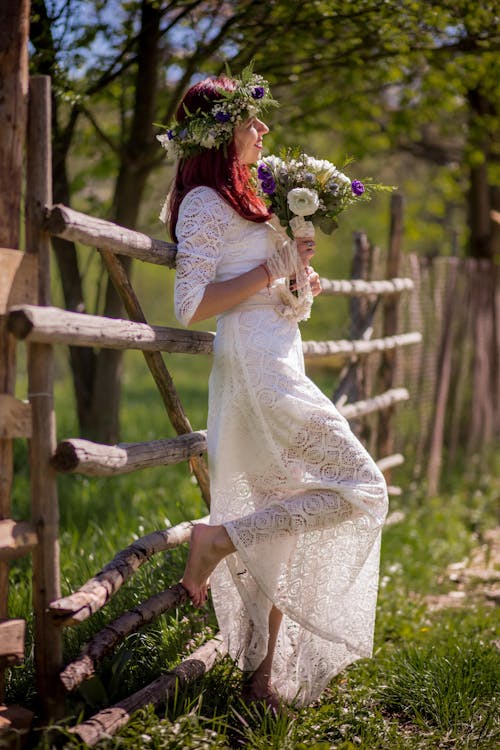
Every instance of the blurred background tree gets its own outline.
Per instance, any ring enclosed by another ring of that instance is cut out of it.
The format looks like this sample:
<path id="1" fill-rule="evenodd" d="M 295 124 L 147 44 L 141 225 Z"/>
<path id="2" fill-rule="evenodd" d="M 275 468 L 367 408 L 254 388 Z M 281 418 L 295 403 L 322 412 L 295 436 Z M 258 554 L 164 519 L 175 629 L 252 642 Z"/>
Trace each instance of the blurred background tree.
<path id="1" fill-rule="evenodd" d="M 156 141 L 154 122 L 170 120 L 184 89 L 195 79 L 222 71 L 227 60 L 236 73 L 253 57 L 258 72 L 268 77 L 282 105 L 274 117 L 270 146 L 300 142 L 320 156 L 336 160 L 344 153 L 354 154 L 377 179 L 398 184 L 411 200 L 407 220 L 409 240 L 424 254 L 448 253 L 453 231 L 463 237 L 461 253 L 492 259 L 499 251 L 498 225 L 491 221 L 492 211 L 500 210 L 500 193 L 498 185 L 499 19 L 497 3 L 460 0 L 421 3 L 408 0 L 323 0 L 302 4 L 276 0 L 127 0 L 32 0 L 31 70 L 51 75 L 54 83 L 54 200 L 130 226 L 155 231 L 150 225 L 168 185 L 162 154 Z M 81 433 L 103 442 L 118 441 L 121 352 L 72 348 L 71 365 Z M 77 248 L 66 240 L 53 239 L 66 308 L 121 317 L 121 305 L 109 282 L 99 273 L 89 285 Z"/>

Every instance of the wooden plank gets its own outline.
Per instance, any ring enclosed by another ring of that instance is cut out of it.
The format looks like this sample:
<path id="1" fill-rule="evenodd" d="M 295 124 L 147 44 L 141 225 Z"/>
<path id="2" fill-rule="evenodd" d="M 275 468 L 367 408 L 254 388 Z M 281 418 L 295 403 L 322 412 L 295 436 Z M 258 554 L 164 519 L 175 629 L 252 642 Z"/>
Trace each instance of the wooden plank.
<path id="1" fill-rule="evenodd" d="M 384 457 L 376 461 L 379 468 L 382 472 L 400 465 L 404 463 L 404 456 L 400 453 L 385 457 Z"/>
<path id="2" fill-rule="evenodd" d="M 0 560 L 10 560 L 28 553 L 34 548 L 37 543 L 37 534 L 35 528 L 29 523 L 21 521 L 20 522 L 9 519 L 0 520 Z"/>
<path id="3" fill-rule="evenodd" d="M 31 405 L 26 401 L 22 401 L 16 398 L 11 394 L 0 394 L 0 439 L 11 438 L 30 438 L 32 433 Z"/>
<path id="4" fill-rule="evenodd" d="M 176 246 L 175 244 L 152 238 L 140 232 L 132 230 L 106 220 L 96 218 L 77 211 L 59 203 L 46 212 L 45 225 L 50 234 L 69 240 L 110 252 L 114 254 L 130 256 L 140 260 L 173 268 L 175 267 Z"/>
<path id="5" fill-rule="evenodd" d="M 68 473 L 77 473 L 89 476 L 110 476 L 127 473 L 141 469 L 178 463 L 194 456 L 199 456 L 206 451 L 206 431 L 198 431 L 170 439 L 158 440 L 141 443 L 122 443 L 114 446 L 98 444 L 87 440 L 76 438 L 60 442 L 50 462 L 57 471 Z"/>
<path id="6" fill-rule="evenodd" d="M 128 722 L 132 713 L 143 707 L 151 705 L 157 708 L 164 705 L 181 688 L 194 681 L 199 679 L 212 668 L 217 659 L 225 655 L 226 648 L 221 638 L 217 637 L 204 644 L 191 654 L 189 658 L 170 671 L 160 677 L 149 685 L 111 707 L 102 711 L 69 730 L 76 735 L 88 746 L 93 746 L 104 736 L 113 735 Z"/>
<path id="7" fill-rule="evenodd" d="M 37 304 L 37 261 L 36 256 L 13 249 L 0 248 L 0 266 L 2 270 L 0 277 L 0 314 L 5 314 L 9 308 L 16 305 L 31 304 Z"/>
<path id="8" fill-rule="evenodd" d="M 401 194 L 392 194 L 391 199 L 391 213 L 390 232 L 385 274 L 387 278 L 397 277 L 399 273 L 399 267 L 402 248 L 403 224 L 403 198 Z M 377 421 L 377 455 L 387 455 L 392 452 L 394 439 L 393 420 L 393 409 L 381 411 Z M 397 358 L 397 347 L 384 349 L 381 356 L 378 377 L 378 389 L 387 390 L 394 386 Z M 383 299 L 383 322 L 382 333 L 385 338 L 396 336 L 398 329 L 398 311 L 399 297 L 392 296 Z"/>
<path id="9" fill-rule="evenodd" d="M 18 664 L 23 660 L 24 656 L 25 621 L 21 619 L 12 619 L 0 621 L 0 656 L 6 658 L 8 664 Z"/>
<path id="10" fill-rule="evenodd" d="M 420 343 L 422 335 L 418 332 L 411 332 L 375 339 L 342 340 L 334 341 L 303 341 L 303 353 L 306 358 L 311 358 L 340 357 L 344 358 L 354 356 L 364 356 L 376 352 L 381 352 L 394 350 L 400 347 Z"/>
<path id="11" fill-rule="evenodd" d="M 400 294 L 406 291 L 411 291 L 414 287 L 414 281 L 410 278 L 396 278 L 384 280 L 374 280 L 370 281 L 362 279 L 336 280 L 321 278 L 320 281 L 323 295 L 369 296 L 388 296 Z"/>
<path id="12" fill-rule="evenodd" d="M 73 691 L 83 682 L 94 675 L 96 666 L 122 641 L 129 635 L 155 620 L 164 613 L 185 603 L 189 598 L 186 589 L 179 583 L 150 597 L 130 611 L 126 612 L 111 622 L 98 632 L 85 647 L 79 657 L 68 665 L 61 673 L 60 678 L 67 691 Z"/>
<path id="13" fill-rule="evenodd" d="M 396 389 L 391 389 L 384 393 L 365 400 L 362 400 L 349 404 L 342 405 L 338 407 L 339 411 L 345 418 L 350 420 L 389 408 L 396 404 L 409 399 L 409 394 L 407 389 L 401 388 Z"/>
<path id="14" fill-rule="evenodd" d="M 154 554 L 173 548 L 189 541 L 193 525 L 197 523 L 209 523 L 209 516 L 203 518 L 179 524 L 171 528 L 153 532 L 137 540 L 116 555 L 112 561 L 105 566 L 101 572 L 81 586 L 79 590 L 70 595 L 51 602 L 49 606 L 50 611 L 59 624 L 71 625 L 84 620 L 103 607 L 125 582 Z"/>
<path id="15" fill-rule="evenodd" d="M 52 347 L 45 344 L 29 344 L 28 349 L 28 387 L 32 409 L 33 429 L 30 444 L 30 466 L 32 522 L 38 530 L 39 542 L 33 550 L 33 566 L 34 653 L 37 693 L 42 716 L 45 720 L 61 718 L 64 713 L 64 698 L 58 677 L 62 664 L 62 634 L 48 611 L 48 603 L 60 597 L 59 543 L 59 514 L 56 473 L 49 464 L 56 447 L 56 427 L 53 395 L 54 373 L 54 360 Z M 30 79 L 29 116 L 26 173 L 26 248 L 38 256 L 38 297 L 40 305 L 50 305 L 50 237 L 43 228 L 43 208 L 52 203 L 51 103 L 50 80 L 49 76 L 35 76 Z"/>
<path id="16" fill-rule="evenodd" d="M 199 354 L 211 354 L 215 333 L 156 326 L 120 319 L 70 312 L 54 307 L 23 306 L 10 311 L 8 318 L 9 331 L 19 339 L 39 343 L 65 344 L 75 346 L 94 346 L 115 349 L 133 349 L 145 351 L 158 351 Z"/>

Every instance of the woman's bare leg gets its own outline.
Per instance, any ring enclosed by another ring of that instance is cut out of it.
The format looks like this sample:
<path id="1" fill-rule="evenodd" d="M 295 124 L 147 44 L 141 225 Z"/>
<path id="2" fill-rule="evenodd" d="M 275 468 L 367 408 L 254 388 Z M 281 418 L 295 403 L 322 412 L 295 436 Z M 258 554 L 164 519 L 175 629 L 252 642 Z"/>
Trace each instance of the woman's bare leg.
<path id="1" fill-rule="evenodd" d="M 272 666 L 277 638 L 282 619 L 282 612 L 273 605 L 270 612 L 269 619 L 269 636 L 267 653 L 264 659 L 255 671 L 252 676 L 249 683 L 248 696 L 251 700 L 265 700 L 271 708 L 277 709 L 279 704 L 278 699 L 273 695 L 270 680 Z"/>
<path id="2" fill-rule="evenodd" d="M 193 527 L 187 563 L 181 582 L 195 606 L 202 606 L 205 602 L 207 597 L 208 579 L 219 562 L 226 556 L 236 550 L 224 526 L 220 525 L 214 526 L 203 524 L 198 524 Z"/>

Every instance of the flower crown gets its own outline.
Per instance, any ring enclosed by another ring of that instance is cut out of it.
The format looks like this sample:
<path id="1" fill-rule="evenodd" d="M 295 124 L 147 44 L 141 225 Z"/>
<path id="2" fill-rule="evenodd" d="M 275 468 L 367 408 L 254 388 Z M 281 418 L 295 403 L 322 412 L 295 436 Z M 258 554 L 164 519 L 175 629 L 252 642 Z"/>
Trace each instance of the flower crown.
<path id="1" fill-rule="evenodd" d="M 228 91 L 221 87 L 217 89 L 221 97 L 214 101 L 211 110 L 191 112 L 185 107 L 186 116 L 182 123 L 172 122 L 169 126 L 161 125 L 167 132 L 156 136 L 170 158 L 187 159 L 200 153 L 205 149 L 220 148 L 231 141 L 235 126 L 251 117 L 259 116 L 270 107 L 279 105 L 271 95 L 268 82 L 259 75 L 254 74 L 251 65 L 242 71 L 241 78 L 230 77 L 237 83 L 234 91 Z"/>

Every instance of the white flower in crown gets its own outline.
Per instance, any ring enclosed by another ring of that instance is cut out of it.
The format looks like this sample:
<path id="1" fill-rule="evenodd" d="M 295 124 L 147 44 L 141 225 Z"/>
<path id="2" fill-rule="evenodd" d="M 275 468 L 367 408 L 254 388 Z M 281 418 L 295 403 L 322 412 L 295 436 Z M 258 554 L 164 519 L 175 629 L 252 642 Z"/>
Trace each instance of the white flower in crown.
<path id="1" fill-rule="evenodd" d="M 231 141 L 235 126 L 247 119 L 255 116 L 259 117 L 268 108 L 277 105 L 270 92 L 269 85 L 261 76 L 254 74 L 251 65 L 243 70 L 240 80 L 232 77 L 236 84 L 232 92 L 220 87 L 220 99 L 216 100 L 208 111 L 187 112 L 181 123 L 175 121 L 166 128 L 166 133 L 156 137 L 165 149 L 169 157 L 190 158 L 200 153 L 205 149 L 220 148 Z"/>

